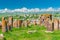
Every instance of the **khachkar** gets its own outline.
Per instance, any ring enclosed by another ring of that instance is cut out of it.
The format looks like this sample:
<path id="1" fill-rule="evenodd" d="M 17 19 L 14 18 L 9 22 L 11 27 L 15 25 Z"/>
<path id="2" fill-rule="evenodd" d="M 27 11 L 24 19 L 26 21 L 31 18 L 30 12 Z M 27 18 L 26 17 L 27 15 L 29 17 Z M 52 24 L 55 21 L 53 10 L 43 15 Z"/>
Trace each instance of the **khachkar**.
<path id="1" fill-rule="evenodd" d="M 8 19 L 8 28 L 10 31 L 13 26 L 13 17 L 11 15 Z"/>
<path id="2" fill-rule="evenodd" d="M 57 19 L 52 20 L 54 21 L 54 30 L 58 30 L 59 28 L 59 20 Z"/>
<path id="3" fill-rule="evenodd" d="M 18 20 L 16 18 L 13 23 L 13 27 L 17 28 L 18 26 Z"/>
<path id="4" fill-rule="evenodd" d="M 46 20 L 49 19 L 47 20 L 52 20 L 52 15 L 50 14 L 42 14 L 40 18 L 40 25 L 45 25 Z"/>
<path id="5" fill-rule="evenodd" d="M 17 19 L 19 20 L 15 19 L 13 23 L 13 27 L 18 28 L 22 26 L 22 20 Z"/>
<path id="6" fill-rule="evenodd" d="M 2 32 L 6 32 L 7 30 L 7 23 L 4 16 L 3 18 L 2 16 Z"/>
<path id="7" fill-rule="evenodd" d="M 46 24 L 47 31 L 53 31 L 54 29 L 54 24 L 52 20 L 49 20 Z"/>
<path id="8" fill-rule="evenodd" d="M 47 31 L 53 31 L 54 29 L 54 22 L 52 20 L 52 15 L 50 14 L 42 14 L 40 18 L 40 24 L 44 25 L 47 29 Z"/>
<path id="9" fill-rule="evenodd" d="M 17 20 L 18 27 L 21 27 L 22 25 L 22 20 Z"/>
<path id="10" fill-rule="evenodd" d="M 2 23 L 0 21 L 0 29 L 2 29 Z"/>
<path id="11" fill-rule="evenodd" d="M 37 24 L 36 20 L 33 21 L 34 26 L 38 25 Z"/>
<path id="12" fill-rule="evenodd" d="M 59 31 L 60 29 L 60 18 L 59 20 Z"/>
<path id="13" fill-rule="evenodd" d="M 25 25 L 24 23 L 25 27 L 29 27 L 30 21 L 29 20 L 25 20 Z"/>

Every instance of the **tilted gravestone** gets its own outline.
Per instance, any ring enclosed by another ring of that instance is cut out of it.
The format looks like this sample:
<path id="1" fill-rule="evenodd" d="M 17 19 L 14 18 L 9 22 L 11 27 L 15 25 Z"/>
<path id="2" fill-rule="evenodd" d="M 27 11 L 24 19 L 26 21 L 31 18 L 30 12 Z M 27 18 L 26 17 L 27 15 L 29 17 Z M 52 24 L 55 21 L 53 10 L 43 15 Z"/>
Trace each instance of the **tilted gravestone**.
<path id="1" fill-rule="evenodd" d="M 2 22 L 0 22 L 0 29 L 2 29 Z"/>
<path id="2" fill-rule="evenodd" d="M 9 23 L 12 28 L 13 26 L 13 17 L 11 15 L 8 20 Z"/>
<path id="3" fill-rule="evenodd" d="M 52 20 L 54 21 L 54 30 L 58 30 L 59 28 L 59 20 L 57 19 Z"/>
<path id="4" fill-rule="evenodd" d="M 11 15 L 8 19 L 8 24 L 7 22 L 8 30 L 12 30 L 13 24 L 13 17 Z"/>
<path id="5" fill-rule="evenodd" d="M 48 17 L 45 21 L 44 19 L 44 25 L 46 28 L 49 21 Z"/>
<path id="6" fill-rule="evenodd" d="M 18 20 L 14 20 L 13 25 L 13 27 L 17 28 L 18 26 Z"/>
<path id="7" fill-rule="evenodd" d="M 59 31 L 60 29 L 60 18 L 59 20 Z"/>
<path id="8" fill-rule="evenodd" d="M 34 25 L 38 25 L 37 24 L 36 20 L 33 21 Z"/>
<path id="9" fill-rule="evenodd" d="M 20 26 L 24 27 L 25 25 L 24 26 L 25 22 L 23 21 L 22 20 L 22 25 Z"/>
<path id="10" fill-rule="evenodd" d="M 28 20 L 26 20 L 24 21 L 25 25 L 24 23 L 25 27 L 28 27 L 30 23 L 30 21 Z"/>
<path id="11" fill-rule="evenodd" d="M 7 23 L 4 16 L 3 18 L 2 16 L 2 32 L 6 32 L 8 30 L 7 27 Z"/>
<path id="12" fill-rule="evenodd" d="M 22 20 L 18 20 L 18 27 L 21 27 L 22 25 Z"/>
<path id="13" fill-rule="evenodd" d="M 46 25 L 47 27 L 46 26 L 47 30 L 48 31 L 53 31 L 54 29 L 54 23 L 50 20 L 49 20 Z"/>
<path id="14" fill-rule="evenodd" d="M 42 14 L 40 18 L 40 25 L 45 25 L 45 21 L 48 17 L 48 20 L 52 20 L 52 15 L 50 14 Z"/>

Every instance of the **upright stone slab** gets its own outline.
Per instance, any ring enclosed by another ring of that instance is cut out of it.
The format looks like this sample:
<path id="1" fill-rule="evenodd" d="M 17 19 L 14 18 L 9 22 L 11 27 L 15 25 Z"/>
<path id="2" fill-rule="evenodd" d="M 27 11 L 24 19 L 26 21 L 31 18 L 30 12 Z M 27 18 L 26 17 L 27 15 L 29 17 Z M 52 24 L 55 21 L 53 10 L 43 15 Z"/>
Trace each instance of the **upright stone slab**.
<path id="1" fill-rule="evenodd" d="M 30 26 L 30 20 L 27 20 L 27 25 Z"/>
<path id="2" fill-rule="evenodd" d="M 18 20 L 14 20 L 14 27 L 17 28 L 18 26 Z"/>
<path id="3" fill-rule="evenodd" d="M 27 27 L 29 27 L 30 21 L 29 20 L 25 20 L 24 22 L 24 26 Z"/>
<path id="4" fill-rule="evenodd" d="M 42 14 L 40 18 L 40 23 L 43 25 L 45 25 L 45 21 L 48 17 L 49 20 L 52 20 L 52 15 L 50 14 Z"/>
<path id="5" fill-rule="evenodd" d="M 47 27 L 47 31 L 53 31 L 54 29 L 54 23 L 50 20 L 48 21 L 46 27 L 47 25 L 46 29 Z"/>
<path id="6" fill-rule="evenodd" d="M 13 17 L 11 15 L 8 19 L 8 22 L 7 27 L 8 25 L 8 30 L 12 30 L 13 24 Z"/>
<path id="7" fill-rule="evenodd" d="M 2 29 L 2 22 L 0 22 L 0 29 Z"/>
<path id="8" fill-rule="evenodd" d="M 8 22 L 7 25 L 8 31 L 10 31 L 12 27 L 11 26 Z"/>
<path id="9" fill-rule="evenodd" d="M 22 27 L 26 26 L 25 25 L 25 21 L 23 19 L 22 23 Z"/>
<path id="10" fill-rule="evenodd" d="M 42 23 L 41 20 L 39 20 L 39 24 L 41 27 Z"/>
<path id="11" fill-rule="evenodd" d="M 60 29 L 60 18 L 59 20 L 59 31 Z"/>
<path id="12" fill-rule="evenodd" d="M 9 23 L 12 28 L 13 26 L 13 17 L 11 15 L 8 20 Z"/>
<path id="13" fill-rule="evenodd" d="M 18 27 L 21 27 L 22 25 L 22 20 L 18 20 Z"/>
<path id="14" fill-rule="evenodd" d="M 59 28 L 59 20 L 58 19 L 54 19 L 54 30 L 58 30 Z"/>
<path id="15" fill-rule="evenodd" d="M 2 32 L 6 32 L 7 30 L 7 23 L 4 16 L 3 18 L 2 16 Z"/>
<path id="16" fill-rule="evenodd" d="M 35 24 L 33 25 L 37 25 L 37 23 L 35 19 L 33 23 Z"/>
<path id="17" fill-rule="evenodd" d="M 44 25 L 46 28 L 49 21 L 50 21 L 48 17 L 47 19 L 44 20 Z"/>

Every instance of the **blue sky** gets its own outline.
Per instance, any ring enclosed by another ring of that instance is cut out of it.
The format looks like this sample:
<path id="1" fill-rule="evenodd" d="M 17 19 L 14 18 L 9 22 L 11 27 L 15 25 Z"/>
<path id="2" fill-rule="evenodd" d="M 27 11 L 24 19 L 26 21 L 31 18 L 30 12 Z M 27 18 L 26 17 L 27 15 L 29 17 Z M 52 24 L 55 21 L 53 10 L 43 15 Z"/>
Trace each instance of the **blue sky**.
<path id="1" fill-rule="evenodd" d="M 60 0 L 0 0 L 0 9 L 8 8 L 9 9 L 13 9 L 25 7 L 28 8 L 49 8 L 47 7 L 59 8 L 60 6 Z"/>

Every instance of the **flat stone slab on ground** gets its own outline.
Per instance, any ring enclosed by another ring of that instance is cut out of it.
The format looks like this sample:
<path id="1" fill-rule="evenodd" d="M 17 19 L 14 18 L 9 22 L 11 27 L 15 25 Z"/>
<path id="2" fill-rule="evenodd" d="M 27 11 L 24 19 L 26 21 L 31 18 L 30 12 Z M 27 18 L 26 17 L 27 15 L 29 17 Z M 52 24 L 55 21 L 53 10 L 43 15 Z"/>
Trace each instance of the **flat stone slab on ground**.
<path id="1" fill-rule="evenodd" d="M 38 31 L 36 30 L 30 30 L 26 32 L 29 34 L 36 33 Z"/>
<path id="2" fill-rule="evenodd" d="M 0 34 L 0 40 L 4 40 L 4 35 L 2 34 Z"/>
<path id="3" fill-rule="evenodd" d="M 47 33 L 53 33 L 53 31 L 44 31 Z"/>

